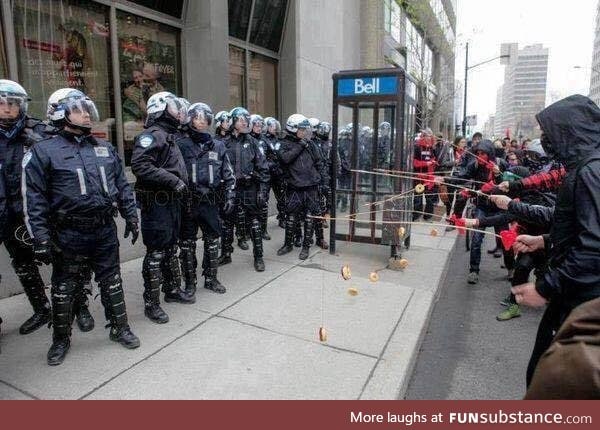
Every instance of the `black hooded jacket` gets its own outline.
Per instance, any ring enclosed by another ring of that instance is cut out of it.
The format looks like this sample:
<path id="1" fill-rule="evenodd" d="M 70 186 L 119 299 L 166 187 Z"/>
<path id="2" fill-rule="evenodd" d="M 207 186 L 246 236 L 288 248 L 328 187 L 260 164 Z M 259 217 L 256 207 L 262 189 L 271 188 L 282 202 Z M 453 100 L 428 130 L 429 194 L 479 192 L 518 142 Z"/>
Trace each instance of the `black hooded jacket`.
<path id="1" fill-rule="evenodd" d="M 571 309 L 583 302 L 600 296 L 600 108 L 585 96 L 574 95 L 553 104 L 539 113 L 537 119 L 544 134 L 550 143 L 555 158 L 566 166 L 567 174 L 559 190 L 550 237 L 552 248 L 550 255 L 550 267 L 545 276 L 537 281 L 536 288 L 541 295 L 549 299 L 558 298 L 567 309 Z"/>

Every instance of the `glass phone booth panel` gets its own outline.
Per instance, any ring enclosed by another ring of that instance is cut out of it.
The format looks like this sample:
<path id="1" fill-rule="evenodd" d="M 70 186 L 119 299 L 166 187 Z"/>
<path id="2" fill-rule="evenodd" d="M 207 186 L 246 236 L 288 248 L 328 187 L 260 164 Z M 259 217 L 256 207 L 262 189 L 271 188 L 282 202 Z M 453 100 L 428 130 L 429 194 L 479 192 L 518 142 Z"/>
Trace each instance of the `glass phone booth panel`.
<path id="1" fill-rule="evenodd" d="M 410 245 L 410 223 L 413 199 L 401 195 L 412 190 L 412 180 L 385 176 L 396 171 L 412 171 L 412 148 L 410 144 L 414 130 L 415 101 L 411 94 L 404 94 L 414 86 L 402 69 L 373 70 L 341 72 L 334 75 L 333 132 L 333 148 L 332 155 L 334 187 L 331 217 L 331 252 L 335 253 L 335 240 L 390 245 L 392 257 L 399 257 L 402 248 Z"/>

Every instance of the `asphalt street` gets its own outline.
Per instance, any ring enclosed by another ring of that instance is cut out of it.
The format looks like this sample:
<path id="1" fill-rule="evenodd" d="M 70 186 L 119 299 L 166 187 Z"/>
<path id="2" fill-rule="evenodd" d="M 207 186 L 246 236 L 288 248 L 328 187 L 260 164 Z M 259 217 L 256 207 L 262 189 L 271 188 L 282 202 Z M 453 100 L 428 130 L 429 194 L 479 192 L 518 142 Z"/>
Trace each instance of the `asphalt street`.
<path id="1" fill-rule="evenodd" d="M 506 270 L 500 267 L 502 259 L 495 259 L 484 251 L 492 247 L 492 240 L 487 240 L 484 244 L 479 284 L 474 286 L 468 285 L 466 279 L 468 272 L 469 253 L 465 251 L 464 238 L 459 238 L 448 269 L 446 280 L 441 288 L 440 297 L 434 309 L 427 332 L 420 350 L 410 384 L 405 399 L 521 399 L 525 391 L 525 372 L 542 310 L 522 309 L 522 317 L 505 322 L 497 322 L 495 317 L 503 308 L 498 302 L 509 293 L 509 284 L 506 278 Z"/>

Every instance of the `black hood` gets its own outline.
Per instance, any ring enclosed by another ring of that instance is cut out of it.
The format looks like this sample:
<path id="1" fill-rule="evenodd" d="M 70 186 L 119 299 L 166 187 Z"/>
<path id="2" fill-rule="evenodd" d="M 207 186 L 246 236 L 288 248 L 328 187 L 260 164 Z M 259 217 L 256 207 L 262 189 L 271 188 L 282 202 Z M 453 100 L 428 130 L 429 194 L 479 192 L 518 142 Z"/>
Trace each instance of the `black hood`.
<path id="1" fill-rule="evenodd" d="M 496 157 L 496 151 L 494 146 L 491 140 L 485 139 L 480 142 L 477 146 L 473 148 L 473 152 L 481 151 L 486 153 L 489 157 L 489 161 L 494 162 Z"/>
<path id="2" fill-rule="evenodd" d="M 554 153 L 557 160 L 565 164 L 566 168 L 573 168 L 581 161 L 592 153 L 600 150 L 600 109 L 590 98 L 580 95 L 572 95 L 549 106 L 535 116 L 543 132 L 551 144 Z"/>

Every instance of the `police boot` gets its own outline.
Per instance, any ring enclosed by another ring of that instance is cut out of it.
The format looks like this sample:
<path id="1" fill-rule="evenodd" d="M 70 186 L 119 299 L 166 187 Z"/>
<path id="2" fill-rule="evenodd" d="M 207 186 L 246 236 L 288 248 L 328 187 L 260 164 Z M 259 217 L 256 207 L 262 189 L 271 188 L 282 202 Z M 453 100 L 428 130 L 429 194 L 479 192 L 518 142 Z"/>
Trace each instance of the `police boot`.
<path id="1" fill-rule="evenodd" d="M 84 332 L 88 332 L 94 329 L 95 323 L 93 318 L 90 312 L 88 307 L 88 303 L 87 294 L 91 294 L 91 292 L 86 291 L 85 287 L 79 284 L 75 293 L 73 311 L 76 321 L 80 331 Z"/>
<path id="2" fill-rule="evenodd" d="M 195 297 L 189 297 L 181 288 L 181 275 L 178 258 L 177 259 L 176 251 L 177 247 L 174 245 L 171 249 L 167 250 L 166 256 L 161 265 L 164 277 L 163 288 L 165 302 L 170 303 L 192 304 L 195 303 Z"/>
<path id="3" fill-rule="evenodd" d="M 144 257 L 142 272 L 144 283 L 144 291 L 143 295 L 145 306 L 144 315 L 152 321 L 159 324 L 163 324 L 169 322 L 169 317 L 160 306 L 160 294 L 163 283 L 163 276 L 161 268 L 161 262 L 165 254 L 161 251 L 151 251 Z"/>
<path id="4" fill-rule="evenodd" d="M 181 266 L 181 269 L 185 285 L 185 292 L 190 298 L 195 297 L 197 285 L 197 276 L 196 272 L 197 268 L 196 247 L 196 240 L 184 240 L 180 242 L 180 249 L 179 258 Z"/>
<path id="5" fill-rule="evenodd" d="M 268 205 L 261 209 L 261 223 L 262 239 L 267 241 L 271 240 L 271 238 L 267 231 L 268 217 L 268 209 L 269 211 Z"/>
<path id="6" fill-rule="evenodd" d="M 244 210 L 242 205 L 238 205 L 237 208 L 236 219 L 235 232 L 236 234 L 238 247 L 243 250 L 248 250 L 249 246 L 247 242 L 247 230 L 245 214 Z"/>
<path id="7" fill-rule="evenodd" d="M 64 360 L 70 348 L 70 343 L 72 316 L 72 310 L 74 294 L 77 287 L 75 280 L 67 280 L 51 286 L 52 309 L 53 342 L 47 354 L 47 363 L 51 366 L 60 365 Z"/>
<path id="8" fill-rule="evenodd" d="M 20 334 L 25 335 L 33 332 L 49 322 L 51 318 L 50 304 L 46 296 L 44 289 L 44 283 L 39 273 L 37 266 L 32 262 L 25 264 L 13 265 L 18 278 L 34 311 L 33 315 L 21 325 L 19 330 Z"/>
<path id="9" fill-rule="evenodd" d="M 296 219 L 295 221 L 294 230 L 294 246 L 298 248 L 302 246 L 302 233 L 301 220 Z"/>
<path id="10" fill-rule="evenodd" d="M 213 238 L 209 239 L 205 237 L 204 244 L 203 273 L 205 280 L 204 287 L 219 294 L 223 294 L 226 292 L 226 288 L 217 280 L 218 258 L 218 238 Z"/>
<path id="11" fill-rule="evenodd" d="M 109 323 L 106 327 L 110 327 L 109 339 L 120 344 L 128 349 L 134 349 L 140 346 L 140 340 L 131 330 L 128 324 L 124 295 L 121 278 L 119 274 L 115 274 L 114 276 L 99 284 L 101 300 L 105 310 L 105 315 Z"/>
<path id="12" fill-rule="evenodd" d="M 80 275 L 80 284 L 75 292 L 73 310 L 78 327 L 83 332 L 88 332 L 94 329 L 95 323 L 88 307 L 88 300 L 87 296 L 92 294 L 92 286 L 91 282 L 92 274 L 90 266 L 86 264 L 82 268 Z"/>
<path id="13" fill-rule="evenodd" d="M 318 220 L 320 221 L 316 221 L 315 229 L 316 245 L 325 250 L 329 249 L 329 244 L 325 241 L 324 236 L 324 227 L 325 221 L 323 220 Z"/>
<path id="14" fill-rule="evenodd" d="M 263 251 L 262 234 L 260 226 L 258 220 L 254 219 L 252 223 L 251 230 L 251 236 L 253 245 L 254 263 L 254 267 L 257 272 L 261 272 L 265 271 L 265 264 L 263 258 Z"/>
<path id="15" fill-rule="evenodd" d="M 311 218 L 307 218 L 304 223 L 304 239 L 301 252 L 300 251 L 299 258 L 301 260 L 305 260 L 308 258 L 314 230 L 314 225 L 315 221 Z"/>
<path id="16" fill-rule="evenodd" d="M 230 222 L 226 221 L 223 224 L 221 240 L 221 255 L 219 258 L 219 265 L 224 265 L 228 264 L 232 262 L 231 255 L 233 251 L 233 245 L 232 247 L 234 233 L 233 232 L 233 226 Z"/>
<path id="17" fill-rule="evenodd" d="M 296 225 L 296 220 L 294 215 L 290 215 L 287 217 L 286 224 L 284 244 L 277 252 L 277 255 L 280 256 L 287 254 L 293 251 L 293 246 L 294 236 Z"/>

